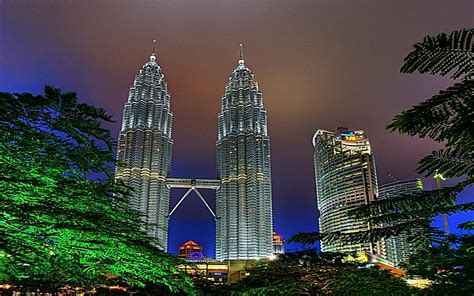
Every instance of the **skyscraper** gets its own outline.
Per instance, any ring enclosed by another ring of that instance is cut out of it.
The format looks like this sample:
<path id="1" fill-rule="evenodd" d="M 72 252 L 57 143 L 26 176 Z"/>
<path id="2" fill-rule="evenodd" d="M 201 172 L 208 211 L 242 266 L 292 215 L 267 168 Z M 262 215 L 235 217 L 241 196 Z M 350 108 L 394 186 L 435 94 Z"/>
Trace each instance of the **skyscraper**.
<path id="1" fill-rule="evenodd" d="M 423 229 L 419 228 L 415 228 L 407 232 L 402 232 L 400 235 L 394 236 L 384 239 L 384 247 L 382 255 L 384 258 L 394 263 L 396 267 L 401 267 L 401 264 L 409 259 L 410 255 L 414 254 L 418 249 L 426 247 L 429 245 L 429 238 L 423 233 Z M 423 190 L 423 182 L 419 179 L 412 179 L 410 180 L 405 180 L 392 182 L 379 187 L 379 199 L 381 200 L 389 198 L 395 198 L 402 195 L 415 194 Z M 394 226 L 396 223 L 388 223 L 383 225 L 386 227 Z"/>
<path id="2" fill-rule="evenodd" d="M 321 233 L 339 232 L 348 233 L 368 230 L 370 226 L 363 221 L 355 219 L 349 215 L 348 211 L 362 205 L 367 204 L 375 200 L 378 194 L 375 162 L 369 141 L 365 136 L 363 131 L 350 131 L 346 128 L 338 128 L 336 133 L 319 129 L 313 137 L 315 174 L 316 184 L 317 202 L 319 213 L 319 228 Z M 321 244 L 322 251 L 337 252 L 343 252 L 364 251 L 375 252 L 376 247 L 369 243 L 358 243 L 354 244 L 339 242 L 330 243 L 323 240 Z"/>
<path id="3" fill-rule="evenodd" d="M 267 113 L 263 106 L 263 96 L 251 70 L 244 63 L 241 47 L 241 56 L 237 66 L 230 76 L 222 101 L 221 111 L 218 116 L 217 163 L 217 171 L 218 177 L 221 181 L 221 187 L 217 190 L 216 205 L 216 259 L 254 259 L 272 256 L 272 197 L 271 186 L 270 141 L 267 129 Z"/>
<path id="4" fill-rule="evenodd" d="M 159 240 L 159 244 L 162 249 L 167 250 L 169 202 L 169 189 L 166 185 L 166 179 L 170 172 L 173 138 L 171 138 L 172 128 L 172 113 L 170 109 L 170 98 L 163 72 L 157 63 L 153 46 L 153 51 L 148 62 L 144 64 L 135 77 L 133 84 L 130 88 L 128 99 L 123 111 L 122 127 L 119 135 L 118 148 L 118 160 L 123 164 L 116 169 L 116 179 L 122 180 L 134 189 L 133 195 L 130 200 L 131 207 L 141 212 L 149 235 Z"/>

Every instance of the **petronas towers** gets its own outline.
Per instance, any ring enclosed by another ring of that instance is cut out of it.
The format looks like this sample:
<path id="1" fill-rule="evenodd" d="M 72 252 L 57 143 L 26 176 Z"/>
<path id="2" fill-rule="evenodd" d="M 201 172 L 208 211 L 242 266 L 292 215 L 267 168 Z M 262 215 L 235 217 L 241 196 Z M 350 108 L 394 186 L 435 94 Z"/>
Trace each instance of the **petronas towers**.
<path id="1" fill-rule="evenodd" d="M 241 56 L 237 66 L 230 76 L 229 81 L 221 101 L 221 111 L 218 116 L 217 159 L 217 180 L 208 180 L 221 185 L 216 187 L 216 259 L 257 259 L 272 255 L 272 206 L 270 152 L 270 141 L 267 128 L 267 115 L 263 105 L 263 96 L 258 87 L 251 70 L 245 65 L 241 51 Z M 123 112 L 122 128 L 119 136 L 118 157 L 120 164 L 116 171 L 116 179 L 122 180 L 134 189 L 130 201 L 130 206 L 141 212 L 149 235 L 157 239 L 163 249 L 167 251 L 168 231 L 168 221 L 170 214 L 170 188 L 177 183 L 187 184 L 188 179 L 171 179 L 170 173 L 172 150 L 172 113 L 170 107 L 170 96 L 164 76 L 153 52 L 149 60 L 139 71 L 130 89 L 128 99 Z M 188 188 L 194 189 L 196 183 L 193 179 Z"/>
<path id="2" fill-rule="evenodd" d="M 270 141 L 267 129 L 267 113 L 263 106 L 263 96 L 259 89 L 252 72 L 245 64 L 241 53 L 241 58 L 237 67 L 231 74 L 222 99 L 221 111 L 218 117 L 217 170 L 221 185 L 217 192 L 216 209 L 219 218 L 216 227 L 216 259 L 253 259 L 272 256 L 272 212 L 270 156 Z"/>
<path id="3" fill-rule="evenodd" d="M 122 129 L 119 135 L 117 156 L 119 163 L 116 173 L 116 179 L 122 180 L 134 190 L 130 203 L 131 207 L 141 213 L 146 226 L 146 230 L 150 236 L 158 239 L 162 248 L 167 250 L 168 218 L 170 190 L 166 184 L 166 179 L 170 174 L 172 150 L 172 113 L 170 109 L 170 97 L 164 75 L 156 60 L 155 54 L 153 52 L 148 62 L 139 70 L 130 89 L 128 99 L 123 111 Z"/>

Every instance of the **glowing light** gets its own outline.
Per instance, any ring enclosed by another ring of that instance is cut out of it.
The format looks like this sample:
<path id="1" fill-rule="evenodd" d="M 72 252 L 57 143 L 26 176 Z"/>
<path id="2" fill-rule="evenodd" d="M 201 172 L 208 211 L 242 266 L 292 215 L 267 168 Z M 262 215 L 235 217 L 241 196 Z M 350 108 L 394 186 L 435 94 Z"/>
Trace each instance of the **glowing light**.
<path id="1" fill-rule="evenodd" d="M 446 180 L 446 178 L 440 173 L 439 172 L 437 169 L 434 175 L 434 179 Z"/>
<path id="2" fill-rule="evenodd" d="M 349 131 L 345 132 L 345 131 L 339 133 L 339 138 L 345 141 L 356 141 L 362 139 L 363 139 L 363 131 Z"/>
<path id="3" fill-rule="evenodd" d="M 203 253 L 198 251 L 194 251 L 196 252 L 192 252 L 189 256 L 190 259 L 197 261 L 202 260 L 204 257 Z"/>

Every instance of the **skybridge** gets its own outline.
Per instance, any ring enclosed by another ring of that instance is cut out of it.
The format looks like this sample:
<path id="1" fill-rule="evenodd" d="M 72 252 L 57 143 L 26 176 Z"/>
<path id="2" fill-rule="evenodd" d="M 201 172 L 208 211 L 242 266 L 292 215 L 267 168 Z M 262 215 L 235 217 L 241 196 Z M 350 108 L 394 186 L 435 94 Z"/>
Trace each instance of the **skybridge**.
<path id="1" fill-rule="evenodd" d="M 218 217 L 216 215 L 202 195 L 199 191 L 199 189 L 207 189 L 216 190 L 220 188 L 221 182 L 220 180 L 204 179 L 193 179 L 171 178 L 167 178 L 166 183 L 167 187 L 171 189 L 176 188 L 184 189 L 188 189 L 175 206 L 169 213 L 168 220 L 180 205 L 187 197 L 191 192 L 195 192 L 196 194 L 204 204 L 216 221 Z"/>

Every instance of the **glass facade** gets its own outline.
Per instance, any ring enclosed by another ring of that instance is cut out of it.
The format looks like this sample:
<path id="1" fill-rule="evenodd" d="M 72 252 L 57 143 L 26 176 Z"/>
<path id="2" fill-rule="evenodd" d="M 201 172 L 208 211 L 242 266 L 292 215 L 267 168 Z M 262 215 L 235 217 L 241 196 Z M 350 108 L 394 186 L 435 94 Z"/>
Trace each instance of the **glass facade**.
<path id="1" fill-rule="evenodd" d="M 394 263 L 395 267 L 401 267 L 403 263 L 407 261 L 411 255 L 421 248 L 426 248 L 429 244 L 429 240 L 423 229 L 413 229 L 409 232 L 402 232 L 400 235 L 394 236 L 384 239 L 384 247 L 382 257 Z M 379 199 L 395 198 L 402 195 L 415 194 L 423 190 L 423 182 L 419 179 L 412 179 L 410 180 L 405 180 L 388 183 L 379 187 Z M 395 223 L 388 223 L 383 226 L 388 227 L 396 225 Z"/>
<path id="2" fill-rule="evenodd" d="M 169 189 L 166 185 L 166 179 L 170 173 L 172 149 L 172 113 L 170 109 L 170 97 L 164 75 L 156 60 L 154 52 L 147 63 L 139 70 L 130 89 L 128 98 L 123 111 L 122 129 L 119 135 L 117 157 L 120 164 L 116 170 L 116 179 L 122 180 L 134 189 L 130 202 L 131 207 L 141 212 L 143 220 L 147 228 L 145 229 L 150 236 L 158 239 L 159 245 L 163 250 L 167 249 L 169 202 Z"/>
<path id="3" fill-rule="evenodd" d="M 345 128 L 340 128 L 335 132 L 318 130 L 313 137 L 315 177 L 316 184 L 317 202 L 319 213 L 319 229 L 321 233 L 339 232 L 348 233 L 368 230 L 371 226 L 363 221 L 355 219 L 348 214 L 350 210 L 376 200 L 378 194 L 375 162 L 369 141 L 365 136 L 363 131 L 350 131 Z M 360 243 L 352 244 L 340 242 L 329 243 L 322 240 L 320 249 L 325 252 L 348 252 L 365 251 L 378 254 L 378 247 L 368 243 Z"/>
<path id="4" fill-rule="evenodd" d="M 231 74 L 222 99 L 221 111 L 218 116 L 217 165 L 217 171 L 218 177 L 221 181 L 221 187 L 217 190 L 216 203 L 216 259 L 220 260 L 229 259 L 256 259 L 271 256 L 273 252 L 272 247 L 272 203 L 270 149 L 270 140 L 267 129 L 267 113 L 263 106 L 263 96 L 251 70 L 247 67 L 242 57 L 237 67 Z"/>

